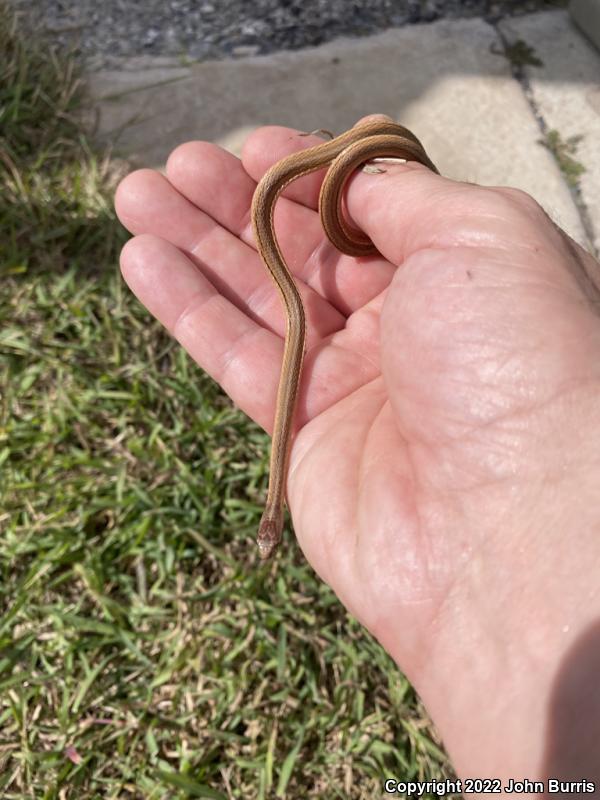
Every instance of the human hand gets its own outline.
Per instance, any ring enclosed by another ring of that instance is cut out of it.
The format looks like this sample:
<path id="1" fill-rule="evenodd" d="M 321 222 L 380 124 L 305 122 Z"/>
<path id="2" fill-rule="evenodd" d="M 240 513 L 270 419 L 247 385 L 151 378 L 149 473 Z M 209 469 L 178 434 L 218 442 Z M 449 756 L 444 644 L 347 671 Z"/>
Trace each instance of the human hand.
<path id="1" fill-rule="evenodd" d="M 369 234 L 382 255 L 358 260 L 340 254 L 324 239 L 315 209 L 320 175 L 310 176 L 291 186 L 276 208 L 275 221 L 281 248 L 299 283 L 307 313 L 308 339 L 287 495 L 299 543 L 316 571 L 331 585 L 347 608 L 380 640 L 419 689 L 460 772 L 507 777 L 545 769 L 541 737 L 525 748 L 522 739 L 552 686 L 558 660 L 600 613 L 595 574 L 588 567 L 600 559 L 598 533 L 600 329 L 596 262 L 555 228 L 532 198 L 514 190 L 484 188 L 442 179 L 417 164 L 387 166 L 382 175 L 356 174 L 349 186 L 346 205 L 355 223 Z M 249 210 L 255 182 L 275 159 L 315 143 L 278 127 L 258 130 L 247 142 L 241 162 L 209 143 L 191 142 L 176 149 L 167 162 L 167 178 L 145 169 L 132 174 L 120 186 L 115 203 L 122 223 L 137 235 L 123 249 L 122 271 L 133 291 L 243 410 L 269 431 L 272 421 L 283 346 L 284 319 L 278 294 L 252 246 Z M 490 720 L 499 720 L 509 700 L 524 712 L 502 723 L 508 745 L 494 748 Z M 466 670 L 464 664 L 477 665 L 466 686 L 452 679 L 452 694 L 444 690 L 445 676 Z M 541 655 L 549 668 L 539 671 L 535 701 L 525 678 Z M 456 717 L 479 713 L 484 699 L 489 706 L 465 735 Z M 575 579 L 578 591 L 557 594 L 555 586 L 571 586 Z"/>

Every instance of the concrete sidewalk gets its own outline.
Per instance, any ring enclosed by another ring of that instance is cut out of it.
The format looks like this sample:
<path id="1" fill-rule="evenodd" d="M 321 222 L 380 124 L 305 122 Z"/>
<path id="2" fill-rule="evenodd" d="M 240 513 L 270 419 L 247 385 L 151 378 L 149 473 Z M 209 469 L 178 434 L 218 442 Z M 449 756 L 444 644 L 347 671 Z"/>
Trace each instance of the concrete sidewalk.
<path id="1" fill-rule="evenodd" d="M 573 25 L 566 11 L 547 11 L 503 21 L 498 29 L 480 20 L 444 20 L 427 25 L 408 26 L 363 39 L 340 39 L 321 47 L 266 56 L 185 65 L 175 59 L 155 57 L 124 60 L 120 68 L 89 74 L 89 90 L 99 109 L 98 139 L 114 145 L 114 152 L 139 165 L 161 167 L 170 151 L 179 143 L 192 139 L 212 140 L 237 153 L 247 133 L 261 124 L 284 124 L 303 130 L 325 128 L 341 133 L 366 113 L 384 112 L 413 129 L 442 173 L 454 178 L 490 185 L 510 185 L 526 190 L 540 202 L 556 222 L 591 252 L 600 252 L 600 55 Z M 538 61 L 538 66 L 523 64 L 521 79 L 512 76 L 515 60 Z M 581 164 L 583 171 L 574 190 L 567 183 L 578 171 L 569 158 Z M 522 40 L 531 48 L 509 48 L 507 59 L 502 37 L 510 44 Z M 557 157 L 540 140 L 550 141 Z"/>

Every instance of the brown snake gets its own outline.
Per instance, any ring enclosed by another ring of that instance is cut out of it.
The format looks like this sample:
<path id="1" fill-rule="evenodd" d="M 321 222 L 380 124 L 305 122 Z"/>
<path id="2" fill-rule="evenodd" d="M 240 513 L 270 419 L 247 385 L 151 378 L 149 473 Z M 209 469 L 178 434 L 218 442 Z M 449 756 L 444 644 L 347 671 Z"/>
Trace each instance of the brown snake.
<path id="1" fill-rule="evenodd" d="M 278 197 L 293 180 L 322 168 L 329 167 L 321 187 L 319 199 L 319 214 L 327 237 L 338 250 L 353 257 L 376 253 L 377 249 L 364 233 L 348 225 L 342 211 L 342 200 L 345 184 L 355 169 L 365 162 L 374 158 L 390 157 L 419 162 L 437 172 L 421 144 L 411 131 L 391 121 L 372 120 L 359 123 L 351 129 L 331 140 L 285 157 L 269 169 L 257 185 L 252 201 L 251 216 L 256 246 L 282 297 L 286 315 L 286 334 L 273 431 L 268 492 L 265 508 L 260 524 L 257 541 L 261 558 L 269 558 L 276 550 L 282 534 L 286 485 L 295 407 L 299 388 L 305 343 L 305 314 L 301 297 L 279 248 L 273 226 L 273 212 Z"/>

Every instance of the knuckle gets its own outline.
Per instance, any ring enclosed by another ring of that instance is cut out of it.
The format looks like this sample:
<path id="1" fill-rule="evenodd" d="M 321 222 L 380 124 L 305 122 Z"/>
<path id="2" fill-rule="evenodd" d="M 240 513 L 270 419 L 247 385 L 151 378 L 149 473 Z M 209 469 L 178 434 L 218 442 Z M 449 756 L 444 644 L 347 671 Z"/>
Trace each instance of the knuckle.
<path id="1" fill-rule="evenodd" d="M 507 210 L 512 210 L 534 216 L 547 216 L 539 203 L 528 193 L 522 189 L 511 187 L 503 187 L 497 190 L 505 203 L 507 204 Z"/>

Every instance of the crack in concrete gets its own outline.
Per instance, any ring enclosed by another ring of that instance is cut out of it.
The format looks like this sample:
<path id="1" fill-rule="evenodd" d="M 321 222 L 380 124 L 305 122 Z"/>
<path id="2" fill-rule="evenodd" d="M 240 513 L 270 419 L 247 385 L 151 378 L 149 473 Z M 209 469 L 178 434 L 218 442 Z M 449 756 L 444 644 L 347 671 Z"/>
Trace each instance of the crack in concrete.
<path id="1" fill-rule="evenodd" d="M 497 35 L 505 52 L 504 57 L 509 61 L 513 78 L 519 83 L 524 96 L 537 123 L 542 136 L 546 139 L 551 129 L 543 115 L 536 100 L 523 64 L 515 63 L 506 53 L 512 44 L 508 37 L 503 33 L 497 23 L 490 23 Z M 588 240 L 588 246 L 590 251 L 596 258 L 600 258 L 600 253 L 594 245 L 596 238 L 595 226 L 582 195 L 578 180 L 574 186 L 566 180 L 562 169 L 554 152 L 550 151 L 563 180 L 569 191 L 578 212 L 583 229 Z"/>

